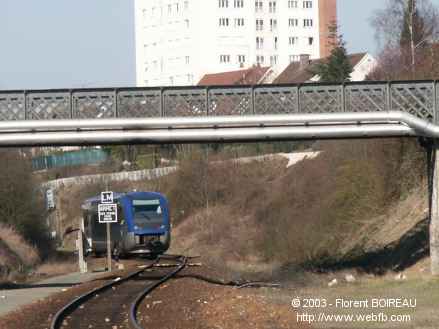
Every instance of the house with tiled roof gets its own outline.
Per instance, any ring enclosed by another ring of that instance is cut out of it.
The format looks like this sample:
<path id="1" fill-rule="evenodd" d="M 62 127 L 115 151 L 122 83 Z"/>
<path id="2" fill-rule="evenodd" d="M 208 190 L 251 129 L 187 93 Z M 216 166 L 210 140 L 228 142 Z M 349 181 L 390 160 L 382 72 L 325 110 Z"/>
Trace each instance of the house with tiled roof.
<path id="1" fill-rule="evenodd" d="M 313 74 L 311 68 L 317 64 L 322 62 L 325 59 L 310 60 L 309 55 L 300 55 L 300 61 L 290 63 L 285 70 L 278 75 L 274 80 L 273 83 L 277 84 L 318 82 L 321 78 L 317 75 Z M 376 59 L 370 53 L 357 53 L 348 55 L 349 60 L 353 69 L 350 81 L 363 81 L 367 76 L 376 67 L 377 63 Z"/>
<path id="2" fill-rule="evenodd" d="M 273 70 L 269 67 L 262 67 L 258 65 L 255 65 L 247 69 L 244 69 L 232 71 L 209 74 L 204 75 L 200 81 L 199 81 L 198 85 L 202 86 L 225 85 L 253 85 L 257 84 L 270 83 L 275 76 Z"/>

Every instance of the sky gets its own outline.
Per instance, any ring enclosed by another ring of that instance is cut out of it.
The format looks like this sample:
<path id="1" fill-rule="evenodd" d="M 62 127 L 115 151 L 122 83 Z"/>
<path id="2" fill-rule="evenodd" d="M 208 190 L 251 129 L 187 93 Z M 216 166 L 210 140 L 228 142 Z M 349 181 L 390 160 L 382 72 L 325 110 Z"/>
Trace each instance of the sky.
<path id="1" fill-rule="evenodd" d="M 0 0 L 0 90 L 9 89 L 33 89 L 135 86 L 134 5 L 134 0 L 40 0 L 36 1 L 22 0 Z M 376 51 L 373 29 L 370 24 L 370 18 L 374 11 L 384 5 L 385 0 L 338 0 L 338 17 L 340 28 L 350 52 L 370 51 L 373 55 Z M 432 0 L 435 4 L 439 5 L 439 0 Z"/>

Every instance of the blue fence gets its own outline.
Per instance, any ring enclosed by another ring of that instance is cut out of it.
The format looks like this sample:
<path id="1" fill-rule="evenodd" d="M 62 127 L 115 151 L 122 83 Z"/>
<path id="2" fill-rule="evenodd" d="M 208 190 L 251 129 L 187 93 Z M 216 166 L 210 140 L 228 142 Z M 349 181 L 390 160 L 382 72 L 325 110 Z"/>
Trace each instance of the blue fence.
<path id="1" fill-rule="evenodd" d="M 32 159 L 32 166 L 35 171 L 69 166 L 73 166 L 93 164 L 98 164 L 106 161 L 109 156 L 107 152 L 103 150 L 99 149 L 86 149 L 82 150 L 67 152 L 45 156 L 36 157 Z"/>

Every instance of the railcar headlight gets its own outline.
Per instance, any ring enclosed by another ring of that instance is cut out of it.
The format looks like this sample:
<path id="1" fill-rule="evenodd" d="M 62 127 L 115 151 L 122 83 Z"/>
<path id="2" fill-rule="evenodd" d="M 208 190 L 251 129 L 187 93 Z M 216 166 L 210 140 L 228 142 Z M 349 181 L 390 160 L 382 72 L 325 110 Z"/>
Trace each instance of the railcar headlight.
<path id="1" fill-rule="evenodd" d="M 160 227 L 161 229 L 165 229 L 165 225 L 161 225 Z"/>
<path id="2" fill-rule="evenodd" d="M 135 230 L 138 230 L 139 228 L 136 224 L 134 227 Z"/>

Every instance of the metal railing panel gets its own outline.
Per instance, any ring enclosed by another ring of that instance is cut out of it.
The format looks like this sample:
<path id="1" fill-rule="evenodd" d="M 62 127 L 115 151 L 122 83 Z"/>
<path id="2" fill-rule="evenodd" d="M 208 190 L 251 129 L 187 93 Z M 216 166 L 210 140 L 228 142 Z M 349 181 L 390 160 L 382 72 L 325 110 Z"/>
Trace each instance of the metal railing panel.
<path id="1" fill-rule="evenodd" d="M 24 120 L 26 118 L 25 109 L 25 99 L 24 92 L 11 92 L 9 93 L 0 93 L 0 121 Z"/>
<path id="2" fill-rule="evenodd" d="M 155 117 L 161 117 L 161 93 L 160 89 L 155 89 L 153 90 L 122 90 L 118 92 L 118 117 L 125 118 Z"/>
<path id="3" fill-rule="evenodd" d="M 343 85 L 316 85 L 301 85 L 299 88 L 299 113 L 332 113 L 343 112 L 342 91 Z"/>
<path id="4" fill-rule="evenodd" d="M 412 114 L 422 119 L 430 121 L 439 121 L 436 111 L 439 98 L 437 81 L 397 81 L 388 83 L 384 82 L 364 82 L 333 85 L 329 84 L 280 85 L 184 87 L 144 88 L 53 90 L 0 91 L 0 121 L 25 120 L 43 120 L 77 118 L 136 118 L 173 117 L 234 116 L 307 113 L 371 112 L 400 111 Z"/>
<path id="5" fill-rule="evenodd" d="M 210 87 L 208 91 L 209 97 L 208 111 L 210 116 L 240 115 L 252 115 L 254 112 L 252 101 L 252 87 Z"/>
<path id="6" fill-rule="evenodd" d="M 169 117 L 206 116 L 207 114 L 206 93 L 207 93 L 205 88 L 177 88 L 167 89 L 167 88 L 163 90 L 164 116 Z"/>
<path id="7" fill-rule="evenodd" d="M 110 118 L 115 117 L 116 113 L 116 101 L 115 97 L 114 90 L 103 91 L 101 90 L 96 91 L 90 90 L 85 91 L 74 91 L 72 95 L 73 107 L 73 114 L 75 118 Z"/>
<path id="8" fill-rule="evenodd" d="M 298 105 L 298 87 L 296 86 L 287 87 L 277 86 L 270 87 L 268 86 L 255 86 L 254 91 L 254 100 L 255 114 L 261 115 L 268 114 L 291 114 L 299 112 Z"/>
<path id="9" fill-rule="evenodd" d="M 391 95 L 391 109 L 394 111 L 403 111 L 425 120 L 431 121 L 435 118 L 434 109 L 434 85 L 430 82 L 411 82 L 409 83 L 391 83 L 390 89 Z"/>
<path id="10" fill-rule="evenodd" d="M 29 91 L 26 94 L 26 101 L 27 119 L 32 120 L 62 119 L 67 119 L 71 117 L 71 112 L 70 91 L 49 92 Z"/>
<path id="11" fill-rule="evenodd" d="M 387 110 L 387 84 L 363 84 L 359 85 L 353 84 L 349 84 L 345 86 L 345 106 L 346 112 L 379 112 Z"/>

